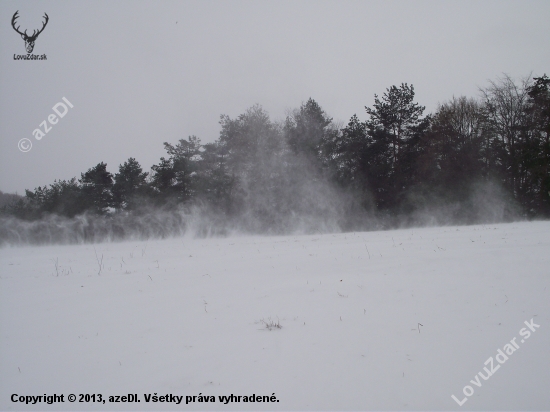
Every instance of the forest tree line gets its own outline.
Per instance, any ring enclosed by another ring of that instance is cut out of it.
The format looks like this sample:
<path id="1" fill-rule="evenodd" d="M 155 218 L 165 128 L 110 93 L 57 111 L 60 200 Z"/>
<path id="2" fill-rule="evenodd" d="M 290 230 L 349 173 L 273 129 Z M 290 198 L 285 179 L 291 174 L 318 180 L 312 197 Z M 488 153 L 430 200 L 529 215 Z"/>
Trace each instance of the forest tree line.
<path id="1" fill-rule="evenodd" d="M 502 219 L 512 218 L 513 214 L 529 218 L 550 217 L 550 79 L 545 75 L 516 82 L 508 76 L 492 81 L 482 90 L 479 98 L 455 97 L 439 106 L 433 114 L 425 114 L 425 107 L 416 102 L 414 86 L 405 84 L 388 88 L 382 96 L 375 95 L 374 104 L 364 109 L 368 120 L 362 121 L 354 114 L 346 125 L 337 125 L 315 100 L 310 99 L 288 115 L 284 121 L 274 122 L 260 105 L 255 105 L 235 119 L 222 114 L 220 137 L 212 143 L 202 144 L 199 138 L 191 136 L 176 143 L 163 143 L 167 154 L 147 171 L 133 158 L 128 158 L 113 175 L 102 162 L 82 173 L 80 179 L 59 180 L 50 185 L 26 191 L 25 196 L 0 207 L 2 216 L 31 222 L 53 214 L 70 218 L 86 213 L 107 218 L 117 214 L 144 214 L 152 210 L 189 210 L 196 207 L 222 219 L 236 219 L 253 231 L 285 230 L 291 223 L 289 216 L 323 217 L 336 211 L 340 228 L 349 230 L 361 227 L 366 215 L 389 221 L 396 216 L 406 217 L 439 206 L 454 206 L 447 209 L 450 219 L 459 223 L 474 223 L 477 219 L 474 192 L 479 197 L 491 186 L 508 205 Z"/>

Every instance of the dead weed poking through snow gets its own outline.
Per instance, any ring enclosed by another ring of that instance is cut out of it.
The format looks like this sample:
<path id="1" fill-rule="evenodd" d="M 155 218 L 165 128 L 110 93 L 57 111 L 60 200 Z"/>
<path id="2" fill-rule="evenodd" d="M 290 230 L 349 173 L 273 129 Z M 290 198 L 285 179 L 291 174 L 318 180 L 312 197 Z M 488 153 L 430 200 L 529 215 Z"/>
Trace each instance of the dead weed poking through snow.
<path id="1" fill-rule="evenodd" d="M 274 329 L 281 329 L 282 327 L 280 324 L 280 322 L 278 318 L 276 322 L 273 319 L 269 318 L 268 317 L 267 321 L 263 319 L 260 320 L 260 323 L 264 324 L 266 328 L 270 331 Z"/>

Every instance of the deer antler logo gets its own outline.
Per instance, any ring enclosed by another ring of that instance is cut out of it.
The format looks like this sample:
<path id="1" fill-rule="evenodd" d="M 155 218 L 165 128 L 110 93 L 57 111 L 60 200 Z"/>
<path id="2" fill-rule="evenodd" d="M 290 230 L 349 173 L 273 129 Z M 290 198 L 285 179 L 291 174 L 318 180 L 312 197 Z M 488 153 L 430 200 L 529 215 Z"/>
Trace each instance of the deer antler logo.
<path id="1" fill-rule="evenodd" d="M 21 32 L 19 29 L 20 26 L 15 27 L 16 21 L 18 17 L 18 11 L 16 11 L 12 19 L 12 26 L 17 33 L 19 33 L 25 42 L 25 46 L 28 53 L 32 53 L 36 39 L 40 33 L 44 30 L 49 20 L 48 14 L 44 13 L 45 23 L 44 21 L 42 27 L 39 31 L 34 30 L 31 36 L 27 35 L 27 29 L 25 32 Z"/>

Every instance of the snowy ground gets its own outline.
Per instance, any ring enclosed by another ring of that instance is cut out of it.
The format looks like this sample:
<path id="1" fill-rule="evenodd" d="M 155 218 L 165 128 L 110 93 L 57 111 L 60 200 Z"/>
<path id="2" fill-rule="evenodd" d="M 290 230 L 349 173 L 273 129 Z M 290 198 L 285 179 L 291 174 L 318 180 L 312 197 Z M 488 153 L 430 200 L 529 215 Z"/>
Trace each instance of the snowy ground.
<path id="1" fill-rule="evenodd" d="M 6 248 L 0 250 L 0 409 L 53 410 L 173 409 L 186 410 L 435 410 L 550 410 L 550 221 L 477 226 L 430 228 L 314 236 L 212 238 L 102 244 L 94 245 Z M 141 403 L 68 403 L 67 394 L 100 394 L 104 397 L 137 393 Z M 494 357 L 515 337 L 519 347 L 486 382 L 477 375 L 490 357 Z M 66 403 L 27 405 L 10 401 L 11 395 L 37 395 L 64 394 Z M 275 395 L 279 403 L 221 403 L 218 397 L 228 395 Z M 182 404 L 145 402 L 144 394 L 184 396 Z M 531 318 L 540 327 L 521 343 L 520 331 Z M 215 396 L 216 403 L 185 403 L 185 396 Z M 451 396 L 464 400 L 463 388 L 468 385 L 475 391 L 461 407 Z M 268 330 L 263 322 L 278 321 L 283 328 Z M 96 256 L 104 265 L 100 271 Z"/>

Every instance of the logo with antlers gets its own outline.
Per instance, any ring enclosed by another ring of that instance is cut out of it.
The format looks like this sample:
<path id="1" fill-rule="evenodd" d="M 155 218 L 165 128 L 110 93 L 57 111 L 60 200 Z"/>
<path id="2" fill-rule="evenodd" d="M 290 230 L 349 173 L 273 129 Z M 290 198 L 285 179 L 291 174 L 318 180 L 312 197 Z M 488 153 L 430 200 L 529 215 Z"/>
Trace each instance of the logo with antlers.
<path id="1" fill-rule="evenodd" d="M 48 14 L 44 13 L 45 22 L 43 22 L 43 27 L 39 30 L 34 30 L 32 35 L 27 35 L 27 29 L 25 32 L 21 32 L 19 29 L 20 26 L 15 26 L 18 15 L 18 11 L 16 11 L 12 19 L 12 26 L 17 33 L 19 33 L 25 42 L 25 46 L 28 53 L 32 53 L 36 39 L 41 32 L 43 31 L 47 24 L 49 19 Z"/>

